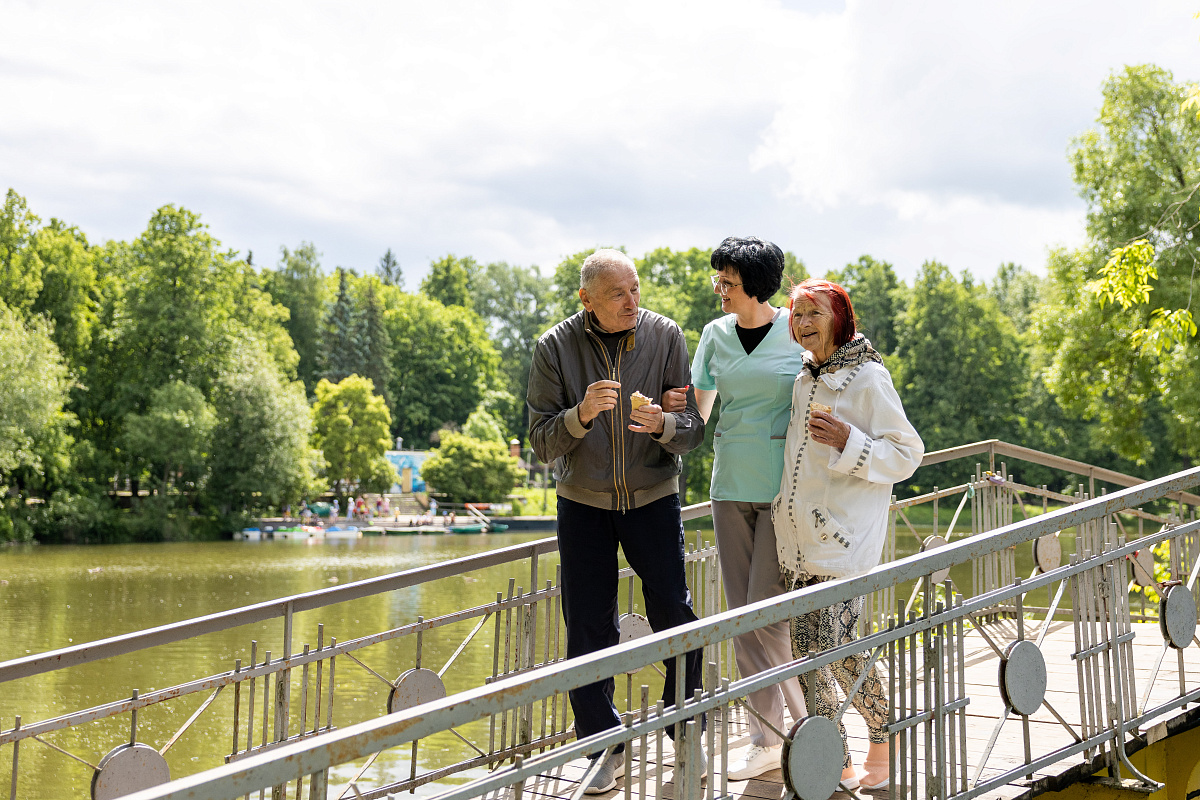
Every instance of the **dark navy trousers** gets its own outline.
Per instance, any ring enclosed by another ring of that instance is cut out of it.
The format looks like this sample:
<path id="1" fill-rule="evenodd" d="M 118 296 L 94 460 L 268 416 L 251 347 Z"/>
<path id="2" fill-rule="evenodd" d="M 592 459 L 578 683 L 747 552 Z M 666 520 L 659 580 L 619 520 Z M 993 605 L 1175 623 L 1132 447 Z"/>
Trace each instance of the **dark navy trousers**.
<path id="1" fill-rule="evenodd" d="M 567 637 L 567 657 L 576 657 L 618 644 L 618 545 L 642 582 L 644 605 L 650 626 L 657 632 L 697 619 L 685 578 L 684 557 L 684 535 L 678 495 L 672 494 L 639 508 L 621 512 L 595 508 L 560 496 L 558 500 L 558 540 L 562 568 L 561 585 Z M 569 692 L 578 739 L 621 725 L 613 703 L 615 681 L 611 677 Z M 686 654 L 685 686 L 688 698 L 702 685 L 702 650 L 694 650 Z M 676 658 L 665 661 L 664 703 L 667 707 L 675 704 Z"/>

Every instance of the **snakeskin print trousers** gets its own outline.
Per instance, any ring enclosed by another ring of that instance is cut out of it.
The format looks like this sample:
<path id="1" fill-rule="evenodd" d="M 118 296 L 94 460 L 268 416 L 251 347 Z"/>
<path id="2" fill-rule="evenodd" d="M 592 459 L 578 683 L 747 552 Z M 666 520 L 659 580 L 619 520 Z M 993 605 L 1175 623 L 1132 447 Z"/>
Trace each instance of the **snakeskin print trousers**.
<path id="1" fill-rule="evenodd" d="M 819 652 L 849 643 L 856 638 L 856 630 L 865 599 L 859 597 L 790 620 L 791 645 L 794 659 L 803 657 L 811 650 Z M 846 729 L 840 719 L 835 719 L 841 704 L 834 683 L 835 679 L 846 695 L 850 693 L 867 666 L 867 653 L 858 653 L 799 676 L 810 713 L 819 714 L 836 722 L 843 741 L 845 769 L 851 765 Z M 889 700 L 878 676 L 876 668 L 872 665 L 866 678 L 852 702 L 867 724 L 870 743 L 881 743 L 889 740 L 884 728 L 887 723 Z M 785 572 L 788 586 L 793 590 L 834 579 L 827 576 L 814 576 L 804 573 L 797 575 Z"/>

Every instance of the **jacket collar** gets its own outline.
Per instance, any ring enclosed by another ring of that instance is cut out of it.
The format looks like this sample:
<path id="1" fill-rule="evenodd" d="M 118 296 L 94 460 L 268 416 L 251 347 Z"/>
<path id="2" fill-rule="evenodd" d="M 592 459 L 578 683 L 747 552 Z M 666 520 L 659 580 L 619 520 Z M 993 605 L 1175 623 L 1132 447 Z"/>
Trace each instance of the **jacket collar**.
<path id="1" fill-rule="evenodd" d="M 645 309 L 639 308 L 634 328 L 623 332 L 630 335 L 625 341 L 625 350 L 634 350 L 636 339 L 636 333 L 647 313 Z M 581 312 L 583 316 L 583 323 L 585 331 L 598 335 L 603 334 L 607 334 L 596 322 L 593 313 L 584 309 Z"/>

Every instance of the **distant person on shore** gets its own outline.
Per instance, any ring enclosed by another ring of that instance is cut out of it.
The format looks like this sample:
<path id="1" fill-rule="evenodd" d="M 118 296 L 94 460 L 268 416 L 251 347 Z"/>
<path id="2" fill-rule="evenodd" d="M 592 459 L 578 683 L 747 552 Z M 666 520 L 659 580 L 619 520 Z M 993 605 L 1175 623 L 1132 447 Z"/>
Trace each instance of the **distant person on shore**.
<path id="1" fill-rule="evenodd" d="M 641 308 L 637 268 L 625 254 L 615 250 L 598 250 L 586 259 L 581 270 L 579 295 L 584 308 L 545 333 L 535 345 L 528 387 L 529 435 L 536 456 L 553 466 L 557 485 L 558 537 L 568 657 L 577 657 L 618 644 L 618 546 L 642 580 L 647 617 L 655 632 L 696 620 L 684 570 L 684 539 L 679 496 L 680 457 L 702 442 L 704 429 L 692 394 L 683 411 L 666 414 L 656 402 L 666 390 L 690 384 L 686 344 L 680 327 L 670 319 Z M 614 681 L 611 677 L 569 692 L 577 735 L 580 739 L 621 725 L 613 703 Z M 606 757 L 585 792 L 592 794 L 609 791 L 626 769 L 622 747 Z M 686 654 L 685 697 L 701 686 L 701 650 Z M 676 659 L 667 660 L 663 699 L 668 706 L 676 704 Z"/>
<path id="2" fill-rule="evenodd" d="M 331 503 L 331 521 L 337 521 L 339 517 L 340 508 L 338 499 L 335 497 Z"/>

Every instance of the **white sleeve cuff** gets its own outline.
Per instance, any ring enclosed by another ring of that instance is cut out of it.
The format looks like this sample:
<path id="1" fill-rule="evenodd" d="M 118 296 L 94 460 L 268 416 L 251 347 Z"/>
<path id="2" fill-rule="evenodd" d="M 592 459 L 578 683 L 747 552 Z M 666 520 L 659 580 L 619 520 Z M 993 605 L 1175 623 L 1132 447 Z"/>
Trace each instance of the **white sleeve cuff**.
<path id="1" fill-rule="evenodd" d="M 857 428 L 851 425 L 849 437 L 841 453 L 830 447 L 829 466 L 830 470 L 865 479 L 868 473 L 873 441 Z"/>

